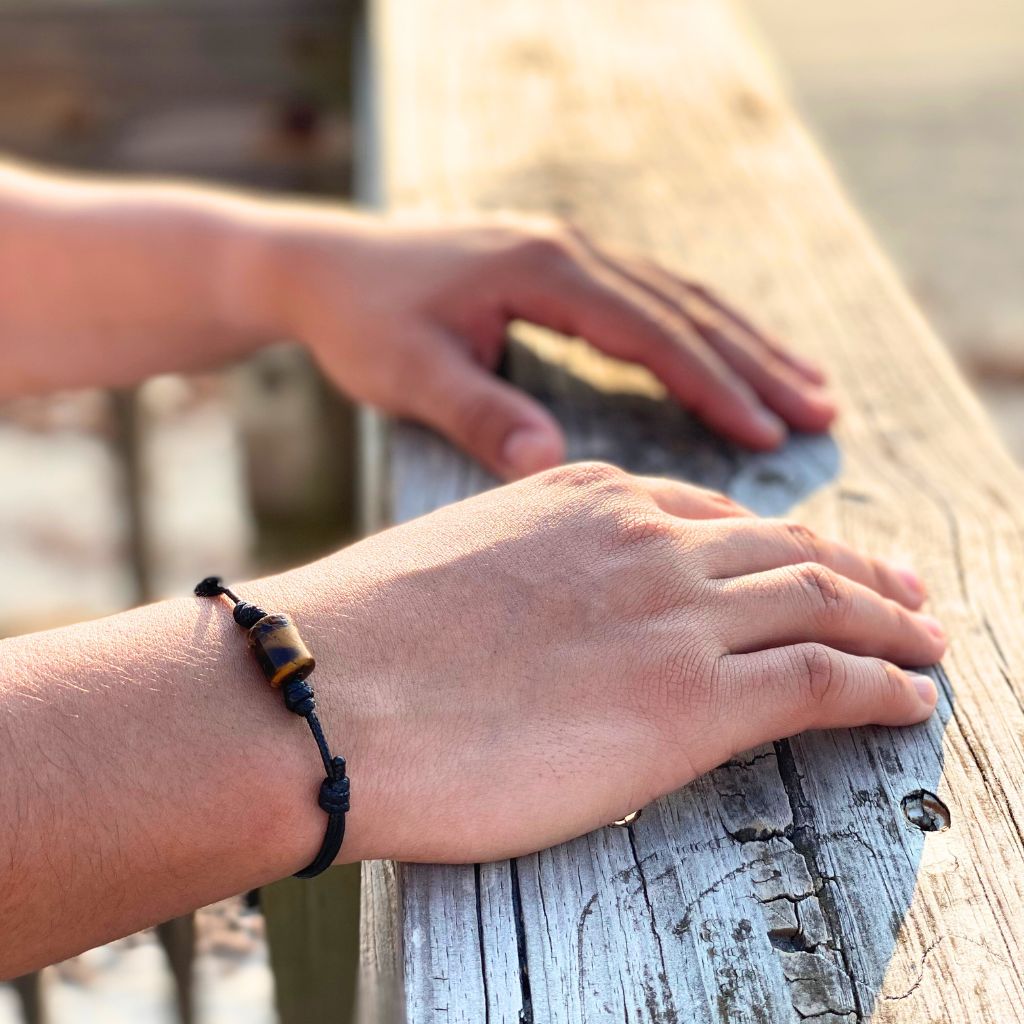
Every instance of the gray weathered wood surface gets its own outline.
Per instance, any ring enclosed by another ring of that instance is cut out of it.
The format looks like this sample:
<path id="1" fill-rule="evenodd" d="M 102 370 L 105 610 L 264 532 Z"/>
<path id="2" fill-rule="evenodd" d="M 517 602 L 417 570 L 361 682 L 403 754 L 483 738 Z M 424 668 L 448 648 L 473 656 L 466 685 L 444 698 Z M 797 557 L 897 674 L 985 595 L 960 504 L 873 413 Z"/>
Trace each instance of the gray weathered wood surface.
<path id="1" fill-rule="evenodd" d="M 912 560 L 926 576 L 954 642 L 938 677 L 943 697 L 932 722 L 907 731 L 869 729 L 807 735 L 755 750 L 650 808 L 631 830 L 606 829 L 516 861 L 465 867 L 373 864 L 364 872 L 363 1009 L 367 1018 L 423 1022 L 661 1022 L 1017 1021 L 1024 1019 L 1024 985 L 1017 969 L 1024 932 L 1022 835 L 1024 644 L 1020 629 L 1022 567 L 1021 475 L 1000 447 L 978 407 L 849 206 L 730 9 L 718 0 L 521 0 L 516 4 L 379 0 L 374 11 L 383 198 L 391 208 L 453 212 L 511 206 L 564 214 L 610 241 L 639 248 L 711 282 L 828 366 L 843 399 L 844 415 L 833 438 L 796 438 L 780 453 L 753 457 L 707 436 L 640 374 L 597 359 L 580 344 L 521 329 L 511 376 L 546 399 L 569 430 L 572 458 L 598 458 L 716 486 L 765 513 L 791 515 L 884 556 Z M 427 432 L 402 425 L 392 430 L 388 473 L 390 516 L 398 522 L 492 485 L 493 481 Z"/>

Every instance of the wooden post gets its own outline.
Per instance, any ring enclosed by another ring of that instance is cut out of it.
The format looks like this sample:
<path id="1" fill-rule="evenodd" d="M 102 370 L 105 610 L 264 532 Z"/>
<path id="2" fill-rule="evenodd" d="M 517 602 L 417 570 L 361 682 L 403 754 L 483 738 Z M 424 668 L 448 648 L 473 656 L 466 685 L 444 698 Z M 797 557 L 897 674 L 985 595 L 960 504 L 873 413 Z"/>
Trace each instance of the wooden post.
<path id="1" fill-rule="evenodd" d="M 316 1021 L 344 1024 L 352 1018 L 359 958 L 359 863 L 336 868 L 313 880 L 287 879 L 261 890 L 261 903 L 266 917 L 277 1003 L 281 1024 L 306 1024 Z"/>
<path id="2" fill-rule="evenodd" d="M 41 972 L 37 971 L 12 980 L 12 984 L 18 996 L 25 1024 L 46 1024 L 48 1018 L 46 1014 L 41 989 L 42 976 Z"/>
<path id="3" fill-rule="evenodd" d="M 146 485 L 143 414 L 141 408 L 140 393 L 136 388 L 112 392 L 111 397 L 117 429 L 116 443 L 124 475 L 124 499 L 126 510 L 127 547 L 136 591 L 136 603 L 142 604 L 155 599 L 152 574 L 151 547 L 145 497 Z M 194 914 L 190 913 L 156 925 L 156 935 L 165 952 L 174 983 L 176 1004 L 181 1024 L 192 1024 L 194 1017 L 193 963 L 195 948 L 195 927 Z"/>
<path id="4" fill-rule="evenodd" d="M 305 1024 L 310 1021 L 348 1024 L 353 1018 L 359 962 L 360 864 L 335 868 L 314 880 L 287 879 L 261 890 L 261 902 L 266 921 L 275 986 L 275 996 L 281 1024 Z M 361 417 L 365 417 L 337 395 L 324 395 L 322 378 L 316 392 L 318 407 L 326 412 L 320 425 L 321 448 L 329 435 L 332 455 L 321 459 L 325 475 L 334 482 L 334 491 L 319 507 L 337 532 L 355 531 L 360 525 L 363 487 L 357 477 L 358 435 L 362 433 Z M 345 7 L 344 32 L 353 49 L 352 60 L 359 65 L 366 51 L 362 4 L 350 4 Z M 361 95 L 352 97 L 360 130 L 366 130 L 365 112 L 361 111 Z M 351 72 L 355 92 L 366 84 L 362 67 Z M 359 179 L 352 183 L 357 199 L 366 200 Z M 356 167 L 356 176 L 365 171 L 365 164 Z M 342 494 L 336 485 L 343 481 Z"/>
<path id="5" fill-rule="evenodd" d="M 533 857 L 475 867 L 369 865 L 364 875 L 364 1005 L 369 1019 L 423 1022 L 821 1022 L 1024 1021 L 1022 832 L 1024 693 L 1022 477 L 787 106 L 764 63 L 722 0 L 522 0 L 510 4 L 377 0 L 375 34 L 382 140 L 381 194 L 391 207 L 449 212 L 515 207 L 566 215 L 611 243 L 632 247 L 710 282 L 828 367 L 842 397 L 843 417 L 833 438 L 795 438 L 780 453 L 756 456 L 737 451 L 699 429 L 642 374 L 598 359 L 581 344 L 523 330 L 510 375 L 550 404 L 569 432 L 571 458 L 598 458 L 719 487 L 764 513 L 791 515 L 880 555 L 914 561 L 930 582 L 934 608 L 953 633 L 951 650 L 935 676 L 942 690 L 938 713 L 928 724 L 908 730 L 870 729 L 810 734 L 752 751 L 651 807 L 631 830 L 604 829 Z M 392 431 L 386 480 L 391 518 L 401 521 L 494 483 L 429 433 L 401 425 Z"/>

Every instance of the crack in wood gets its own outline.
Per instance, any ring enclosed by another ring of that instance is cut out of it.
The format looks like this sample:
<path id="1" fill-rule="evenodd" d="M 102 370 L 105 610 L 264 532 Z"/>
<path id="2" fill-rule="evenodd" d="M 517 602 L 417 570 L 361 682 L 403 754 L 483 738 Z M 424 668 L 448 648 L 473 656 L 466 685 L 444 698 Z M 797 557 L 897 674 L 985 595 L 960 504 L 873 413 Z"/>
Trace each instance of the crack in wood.
<path id="1" fill-rule="evenodd" d="M 647 996 L 647 1002 L 652 1021 L 656 1021 L 660 1024 L 677 1024 L 678 1017 L 668 979 L 668 972 L 661 935 L 659 931 L 642 861 L 638 855 L 634 825 L 629 825 L 626 830 L 628 835 L 629 845 L 639 878 L 641 890 L 649 917 L 651 931 L 658 953 L 661 969 L 657 977 L 661 988 L 661 1003 L 659 1007 L 652 987 L 648 982 L 644 985 Z"/>
<path id="2" fill-rule="evenodd" d="M 481 873 L 481 866 L 475 863 L 474 868 L 475 897 L 477 925 L 484 1004 L 484 1024 L 490 1024 L 490 999 L 487 964 L 487 945 L 485 941 L 483 919 Z"/>
<path id="3" fill-rule="evenodd" d="M 895 995 L 883 995 L 883 999 L 887 1001 L 902 1001 L 914 994 L 920 987 L 924 979 L 924 972 L 928 958 L 935 948 L 943 942 L 948 936 L 943 934 L 931 942 L 922 954 L 919 965 L 918 977 L 905 992 Z"/>
<path id="4" fill-rule="evenodd" d="M 790 743 L 784 740 L 775 743 L 779 774 L 789 800 L 793 821 L 793 832 L 789 842 L 804 861 L 816 893 L 826 931 L 826 937 L 819 945 L 825 945 L 839 956 L 843 975 L 853 1003 L 852 1009 L 856 1022 L 866 1019 L 852 964 L 843 942 L 837 907 L 827 887 L 828 878 L 823 874 L 817 861 L 819 839 L 815 833 L 811 812 L 802 790 L 802 778 L 798 770 Z M 827 1012 L 842 1015 L 849 1014 L 850 1008 L 831 1007 Z M 807 1015 L 794 1003 L 794 1008 L 798 1014 L 806 1019 Z"/>
<path id="5" fill-rule="evenodd" d="M 525 927 L 517 861 L 513 858 L 509 863 L 511 882 L 511 895 L 519 969 L 519 976 L 522 1004 L 519 1014 L 519 1024 L 534 1024 L 534 1020 L 525 933 Z"/>

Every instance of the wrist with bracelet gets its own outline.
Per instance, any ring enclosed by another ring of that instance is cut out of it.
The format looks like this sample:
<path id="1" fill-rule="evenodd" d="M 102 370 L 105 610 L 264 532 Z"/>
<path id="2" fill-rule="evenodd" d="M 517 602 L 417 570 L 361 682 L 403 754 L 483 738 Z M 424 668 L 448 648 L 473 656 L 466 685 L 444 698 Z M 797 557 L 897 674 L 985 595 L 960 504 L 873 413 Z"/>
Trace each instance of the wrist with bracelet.
<path id="1" fill-rule="evenodd" d="M 269 612 L 240 598 L 217 577 L 208 577 L 195 586 L 195 596 L 213 598 L 224 597 L 233 603 L 232 616 L 238 625 L 248 631 L 248 643 L 265 677 L 272 687 L 281 690 L 286 709 L 305 719 L 316 743 L 326 773 L 318 793 L 318 804 L 327 816 L 326 830 L 319 852 L 310 864 L 294 875 L 299 878 L 311 878 L 321 873 L 333 863 L 339 852 L 345 835 L 345 816 L 349 809 L 350 786 L 344 757 L 332 755 L 317 714 L 313 688 L 307 681 L 315 666 L 315 659 L 303 641 L 295 625 L 287 615 Z"/>

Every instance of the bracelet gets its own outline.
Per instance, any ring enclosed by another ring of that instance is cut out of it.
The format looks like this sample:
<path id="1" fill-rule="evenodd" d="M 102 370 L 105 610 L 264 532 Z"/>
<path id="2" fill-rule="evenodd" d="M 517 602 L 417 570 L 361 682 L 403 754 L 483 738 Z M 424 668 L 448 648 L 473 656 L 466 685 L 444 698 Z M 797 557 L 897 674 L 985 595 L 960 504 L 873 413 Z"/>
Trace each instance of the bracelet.
<path id="1" fill-rule="evenodd" d="M 196 585 L 194 592 L 198 597 L 226 597 L 233 602 L 233 617 L 237 624 L 248 631 L 248 643 L 271 687 L 281 690 L 286 708 L 305 719 L 316 742 L 326 774 L 319 791 L 318 804 L 328 817 L 326 832 L 318 854 L 308 866 L 294 875 L 299 878 L 313 878 L 330 866 L 338 855 L 345 834 L 345 816 L 349 809 L 350 785 L 343 756 L 332 757 L 315 709 L 314 692 L 306 680 L 315 667 L 315 659 L 301 638 L 295 625 L 287 615 L 270 613 L 239 598 L 217 577 L 208 577 Z"/>

